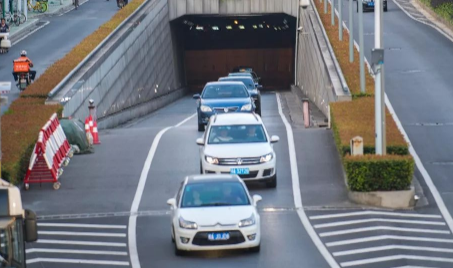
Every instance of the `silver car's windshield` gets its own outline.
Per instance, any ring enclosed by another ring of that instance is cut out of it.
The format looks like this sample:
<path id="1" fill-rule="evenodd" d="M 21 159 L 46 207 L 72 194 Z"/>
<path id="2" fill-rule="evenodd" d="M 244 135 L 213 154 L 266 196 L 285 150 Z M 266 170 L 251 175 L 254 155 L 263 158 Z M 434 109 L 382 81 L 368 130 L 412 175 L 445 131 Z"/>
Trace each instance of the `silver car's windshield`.
<path id="1" fill-rule="evenodd" d="M 216 182 L 211 181 L 207 182 L 198 182 L 187 184 L 183 191 L 183 195 L 181 204 L 181 208 L 202 207 L 227 206 L 237 206 L 250 205 L 250 201 L 246 192 L 242 184 L 238 182 Z"/>
<path id="2" fill-rule="evenodd" d="M 266 137 L 264 129 L 262 125 L 231 125 L 229 126 L 212 126 L 210 131 L 208 140 L 208 144 L 223 144 L 246 143 L 252 143 L 267 142 L 267 137 Z"/>

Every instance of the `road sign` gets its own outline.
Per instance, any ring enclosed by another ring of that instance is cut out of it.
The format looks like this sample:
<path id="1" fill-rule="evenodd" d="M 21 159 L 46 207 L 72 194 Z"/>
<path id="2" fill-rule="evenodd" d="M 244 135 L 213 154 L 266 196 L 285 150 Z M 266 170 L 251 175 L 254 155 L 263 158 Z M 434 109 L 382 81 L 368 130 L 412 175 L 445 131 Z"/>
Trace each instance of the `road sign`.
<path id="1" fill-rule="evenodd" d="M 0 82 L 0 94 L 6 94 L 10 92 L 11 90 L 11 82 Z"/>

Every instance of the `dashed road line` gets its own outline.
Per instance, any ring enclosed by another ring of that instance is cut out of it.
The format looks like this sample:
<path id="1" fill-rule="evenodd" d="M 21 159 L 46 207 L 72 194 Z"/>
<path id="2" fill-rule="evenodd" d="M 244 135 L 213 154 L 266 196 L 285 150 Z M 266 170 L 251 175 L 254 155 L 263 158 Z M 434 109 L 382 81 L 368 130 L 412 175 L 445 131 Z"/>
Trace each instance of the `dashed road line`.
<path id="1" fill-rule="evenodd" d="M 111 229 L 125 229 L 128 227 L 125 225 L 113 225 L 93 224 L 82 224 L 62 223 L 45 223 L 39 222 L 37 223 L 38 227 L 64 227 L 83 228 L 92 228 Z"/>
<path id="2" fill-rule="evenodd" d="M 120 233 L 107 233 L 87 232 L 75 232 L 55 231 L 38 231 L 38 234 L 41 235 L 50 235 L 69 236 L 86 236 L 105 237 L 126 237 L 126 234 Z"/>
<path id="3" fill-rule="evenodd" d="M 353 255 L 357 254 L 375 252 L 389 250 L 402 250 L 421 251 L 438 252 L 449 253 L 453 253 L 453 249 L 429 247 L 409 246 L 399 245 L 390 245 L 386 246 L 372 247 L 352 250 L 343 251 L 335 252 L 332 254 L 335 256 L 340 256 Z"/>
<path id="4" fill-rule="evenodd" d="M 127 256 L 127 252 L 119 251 L 110 251 L 90 250 L 81 250 L 61 249 L 56 249 L 36 248 L 30 248 L 32 249 L 27 249 L 26 252 L 27 254 L 36 253 L 60 253 L 75 254 L 79 254 L 100 255 L 114 255 Z"/>
<path id="5" fill-rule="evenodd" d="M 361 224 L 364 223 L 377 222 L 398 223 L 414 224 L 421 225 L 430 225 L 445 226 L 446 224 L 445 222 L 425 221 L 403 220 L 392 219 L 378 218 L 370 218 L 372 219 L 354 220 L 329 223 L 319 224 L 314 225 L 314 227 L 318 229 L 323 228 L 335 227 L 347 225 Z"/>
<path id="6" fill-rule="evenodd" d="M 106 265 L 125 266 L 129 266 L 129 262 L 125 261 L 109 261 L 95 260 L 75 259 L 71 259 L 51 258 L 37 258 L 33 259 L 27 260 L 27 264 L 38 263 L 38 262 L 59 263 L 64 263 L 83 264 L 87 264 Z"/>
<path id="7" fill-rule="evenodd" d="M 374 215 L 393 216 L 404 217 L 425 218 L 435 218 L 440 219 L 443 217 L 439 215 L 427 214 L 419 214 L 399 213 L 395 212 L 375 211 L 358 211 L 360 212 L 341 213 L 322 215 L 308 217 L 312 220 L 325 219 L 327 219 L 357 216 Z"/>
<path id="8" fill-rule="evenodd" d="M 320 237 L 328 237 L 340 235 L 350 234 L 363 232 L 378 231 L 386 230 L 387 231 L 409 232 L 420 233 L 441 234 L 450 234 L 450 231 L 446 230 L 434 230 L 428 229 L 406 228 L 398 227 L 384 226 L 373 226 L 375 227 L 370 227 L 358 228 L 336 231 L 320 233 Z"/>
<path id="9" fill-rule="evenodd" d="M 68 240 L 59 240 L 41 239 L 37 239 L 39 240 L 35 243 L 43 244 L 47 244 L 74 245 L 95 246 L 99 246 L 118 247 L 127 247 L 127 243 L 107 242 L 88 241 Z"/>
<path id="10" fill-rule="evenodd" d="M 402 255 L 393 255 L 395 256 L 390 256 L 374 258 L 367 259 L 354 261 L 340 263 L 342 267 L 349 267 L 353 266 L 370 264 L 389 261 L 406 259 L 407 260 L 414 260 L 427 261 L 434 262 L 432 261 L 440 262 L 444 262 L 453 263 L 453 258 L 445 258 L 426 256 L 403 255 Z"/>
<path id="11" fill-rule="evenodd" d="M 377 236 L 373 236 L 354 239 L 345 240 L 327 243 L 326 244 L 327 247 L 331 247 L 345 245 L 370 242 L 384 240 L 390 240 L 413 241 L 418 241 L 442 243 L 449 243 L 453 244 L 453 239 L 428 238 L 424 237 L 414 237 L 395 235 L 381 235 Z"/>

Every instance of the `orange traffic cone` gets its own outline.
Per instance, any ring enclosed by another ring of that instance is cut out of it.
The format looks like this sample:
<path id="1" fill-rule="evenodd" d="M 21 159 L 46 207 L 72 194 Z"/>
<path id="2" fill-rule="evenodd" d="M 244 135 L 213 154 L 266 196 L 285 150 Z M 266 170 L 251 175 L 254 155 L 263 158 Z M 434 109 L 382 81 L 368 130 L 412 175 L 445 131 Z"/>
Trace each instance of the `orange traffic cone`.
<path id="1" fill-rule="evenodd" d="M 85 130 L 87 139 L 90 146 L 93 144 L 93 137 L 91 132 L 90 123 L 90 117 L 92 116 L 88 117 L 87 117 L 85 121 Z"/>
<path id="2" fill-rule="evenodd" d="M 93 138 L 93 144 L 100 144 L 99 138 L 98 134 L 97 123 L 96 121 L 93 121 L 93 128 L 92 132 Z"/>

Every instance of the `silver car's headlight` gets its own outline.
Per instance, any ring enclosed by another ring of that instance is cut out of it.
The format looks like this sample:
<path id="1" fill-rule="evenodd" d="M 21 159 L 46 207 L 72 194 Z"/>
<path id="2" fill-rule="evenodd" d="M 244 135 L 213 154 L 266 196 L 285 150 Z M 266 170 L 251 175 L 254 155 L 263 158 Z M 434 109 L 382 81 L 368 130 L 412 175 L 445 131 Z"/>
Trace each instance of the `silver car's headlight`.
<path id="1" fill-rule="evenodd" d="M 200 110 L 203 112 L 212 112 L 212 111 L 211 107 L 203 105 L 201 105 Z"/>
<path id="2" fill-rule="evenodd" d="M 205 158 L 208 163 L 211 164 L 217 164 L 219 163 L 218 159 L 210 156 L 206 156 Z"/>
<path id="3" fill-rule="evenodd" d="M 255 224 L 256 224 L 255 217 L 255 216 L 253 213 L 249 218 L 241 220 L 238 225 L 240 227 L 246 227 L 251 226 Z"/>
<path id="4" fill-rule="evenodd" d="M 260 161 L 262 163 L 271 161 L 273 158 L 273 153 L 268 153 L 270 154 L 267 154 L 263 156 L 261 156 Z"/>
<path id="5" fill-rule="evenodd" d="M 241 111 L 251 111 L 252 109 L 252 105 L 251 104 L 247 104 L 243 106 L 242 105 Z"/>
<path id="6" fill-rule="evenodd" d="M 198 227 L 198 225 L 194 222 L 184 220 L 182 217 L 179 217 L 179 225 L 181 228 L 188 229 L 197 229 Z"/>

